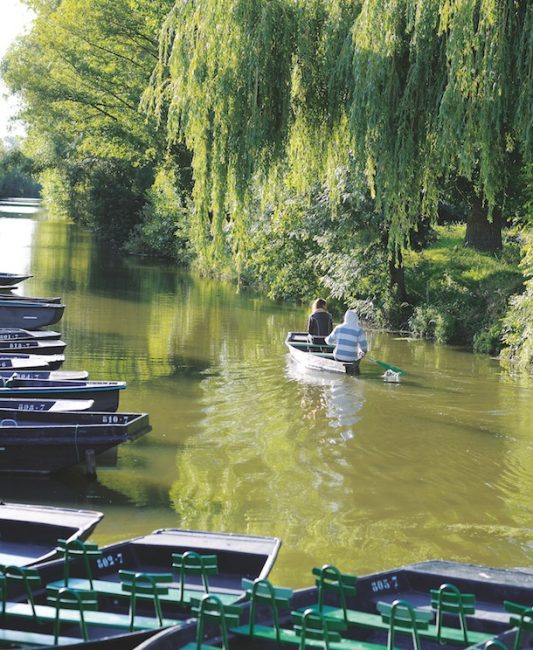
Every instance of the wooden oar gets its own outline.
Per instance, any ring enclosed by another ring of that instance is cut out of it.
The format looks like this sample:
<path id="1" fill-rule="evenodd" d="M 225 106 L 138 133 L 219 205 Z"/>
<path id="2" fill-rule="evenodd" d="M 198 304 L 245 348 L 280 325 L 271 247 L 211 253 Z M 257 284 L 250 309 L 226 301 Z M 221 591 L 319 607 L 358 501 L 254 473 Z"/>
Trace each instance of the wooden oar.
<path id="1" fill-rule="evenodd" d="M 386 369 L 388 369 L 396 373 L 402 374 L 402 375 L 407 373 L 403 370 L 395 366 L 382 361 L 376 359 L 366 354 L 364 358 L 368 359 L 369 360 Z"/>

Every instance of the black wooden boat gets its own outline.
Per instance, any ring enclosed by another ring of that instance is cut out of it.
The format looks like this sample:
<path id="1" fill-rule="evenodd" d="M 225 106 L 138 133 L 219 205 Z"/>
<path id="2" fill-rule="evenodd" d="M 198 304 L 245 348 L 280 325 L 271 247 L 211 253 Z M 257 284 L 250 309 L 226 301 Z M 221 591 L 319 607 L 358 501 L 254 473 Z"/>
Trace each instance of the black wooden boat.
<path id="1" fill-rule="evenodd" d="M 102 512 L 46 506 L 0 502 L 0 564 L 4 565 L 27 566 L 48 561 L 56 555 L 57 539 L 63 539 L 73 540 L 78 539 L 83 540 L 87 539 L 103 516 Z"/>
<path id="2" fill-rule="evenodd" d="M 16 284 L 34 276 L 30 275 L 23 275 L 11 273 L 0 272 L 0 286 L 6 287 L 10 287 L 16 285 Z"/>
<path id="3" fill-rule="evenodd" d="M 0 297 L 2 301 L 20 301 L 37 303 L 60 304 L 62 300 L 61 297 L 31 297 L 25 296 L 9 292 L 11 293 L 3 293 Z"/>
<path id="4" fill-rule="evenodd" d="M 51 340 L 27 339 L 25 340 L 0 340 L 0 354 L 4 353 L 16 353 L 18 352 L 26 354 L 51 355 L 62 354 L 66 347 L 66 343 L 60 340 Z"/>
<path id="5" fill-rule="evenodd" d="M 58 322 L 62 318 L 65 307 L 63 304 L 30 302 L 31 301 L 3 300 L 0 295 L 0 326 L 30 329 L 37 329 L 51 325 Z"/>
<path id="6" fill-rule="evenodd" d="M 94 405 L 91 410 L 98 411 L 117 411 L 119 400 L 119 391 L 126 388 L 126 382 L 112 381 L 40 380 L 16 378 L 5 380 L 5 386 L 0 386 L 0 398 L 12 397 L 17 398 L 77 399 L 94 400 Z"/>
<path id="7" fill-rule="evenodd" d="M 9 370 L 0 370 L 0 379 L 13 379 L 17 378 L 24 379 L 35 379 L 58 380 L 87 380 L 90 374 L 85 370 L 19 370 L 14 372 Z"/>
<path id="8" fill-rule="evenodd" d="M 34 634 L 42 634 L 41 644 L 117 650 L 134 647 L 144 639 L 171 625 L 195 626 L 190 617 L 190 599 L 205 594 L 205 578 L 210 593 L 216 594 L 227 603 L 238 602 L 243 597 L 242 580 L 266 579 L 276 559 L 280 545 L 279 538 L 173 529 L 161 529 L 141 537 L 99 548 L 92 544 L 60 544 L 60 551 L 70 559 L 66 561 L 55 560 L 38 566 L 31 584 L 40 580 L 40 586 L 32 589 L 36 606 L 34 618 L 31 606 L 24 603 L 22 588 L 16 589 L 16 578 L 7 583 L 10 587 L 0 637 L 8 640 L 12 638 L 31 640 Z M 52 633 L 55 608 L 44 603 L 53 601 L 65 584 L 92 599 L 91 590 L 97 594 L 97 611 L 86 611 L 87 638 L 83 643 L 78 612 L 61 610 L 60 638 L 55 643 Z M 130 610 L 132 579 L 137 584 L 134 615 Z M 146 583 L 140 586 L 145 579 L 156 586 L 152 594 Z"/>
<path id="9" fill-rule="evenodd" d="M 265 650 L 282 646 L 299 648 L 304 634 L 308 641 L 305 647 L 326 648 L 333 650 L 385 650 L 392 629 L 392 647 L 404 648 L 445 649 L 465 647 L 485 647 L 490 640 L 499 635 L 512 647 L 518 630 L 511 630 L 519 617 L 509 613 L 521 608 L 528 610 L 533 602 L 533 572 L 525 570 L 499 569 L 441 561 L 427 561 L 361 577 L 347 575 L 328 565 L 314 569 L 315 587 L 294 591 L 289 588 L 247 584 L 247 605 L 238 610 L 226 610 L 226 622 L 229 629 L 227 649 L 232 650 Z M 161 632 L 137 646 L 135 650 L 167 650 L 194 649 L 195 634 L 190 627 L 175 627 Z M 518 648 L 532 648 L 531 611 L 523 623 L 525 631 Z M 210 637 L 203 642 L 213 650 L 220 647 L 220 631 L 210 619 Z M 272 604 L 277 608 L 278 620 L 274 618 Z"/>
<path id="10" fill-rule="evenodd" d="M 0 409 L 12 409 L 26 411 L 46 411 L 57 412 L 90 410 L 94 405 L 94 400 L 68 399 L 34 399 L 0 398 Z"/>
<path id="11" fill-rule="evenodd" d="M 48 330 L 28 330 L 20 328 L 0 328 L 0 341 L 38 340 L 57 340 L 61 338 L 61 333 Z"/>
<path id="12" fill-rule="evenodd" d="M 74 413 L 68 412 L 34 411 L 7 409 L 0 409 L 0 472 L 48 474 L 88 460 L 88 453 L 96 456 L 122 443 L 133 440 L 150 431 L 148 414 L 80 411 Z"/>
<path id="13" fill-rule="evenodd" d="M 24 354 L 20 353 L 8 353 L 0 350 L 0 368 L 6 370 L 11 369 L 15 371 L 19 370 L 42 369 L 56 370 L 61 367 L 65 359 L 64 355 L 60 354 L 51 355 Z"/>

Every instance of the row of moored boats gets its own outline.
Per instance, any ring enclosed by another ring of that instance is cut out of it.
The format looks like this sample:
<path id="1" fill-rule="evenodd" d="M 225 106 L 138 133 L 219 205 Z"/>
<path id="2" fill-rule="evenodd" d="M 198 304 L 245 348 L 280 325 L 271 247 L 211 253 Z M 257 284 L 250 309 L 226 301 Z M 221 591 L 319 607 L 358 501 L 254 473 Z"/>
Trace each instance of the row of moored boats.
<path id="1" fill-rule="evenodd" d="M 310 569 L 308 588 L 296 589 L 275 584 L 270 578 L 282 542 L 275 537 L 170 529 L 160 529 L 139 537 L 101 547 L 86 540 L 103 515 L 98 512 L 4 503 L 0 505 L 0 580 L 3 608 L 0 643 L 13 647 L 45 647 L 154 650 L 240 650 L 264 650 L 281 647 L 357 650 L 464 648 L 530 649 L 533 638 L 533 572 L 525 570 L 499 569 L 441 561 L 421 562 L 359 577 L 327 564 Z"/>
<path id="2" fill-rule="evenodd" d="M 17 285 L 32 276 L 0 272 L 0 472 L 15 473 L 51 473 L 79 463 L 85 463 L 90 474 L 95 473 L 97 456 L 124 442 L 133 440 L 151 430 L 147 413 L 118 413 L 120 391 L 126 389 L 126 382 L 89 380 L 86 370 L 61 370 L 66 344 L 61 338 L 60 333 L 42 328 L 58 323 L 66 309 L 59 297 L 47 298 L 27 298 L 13 292 Z"/>

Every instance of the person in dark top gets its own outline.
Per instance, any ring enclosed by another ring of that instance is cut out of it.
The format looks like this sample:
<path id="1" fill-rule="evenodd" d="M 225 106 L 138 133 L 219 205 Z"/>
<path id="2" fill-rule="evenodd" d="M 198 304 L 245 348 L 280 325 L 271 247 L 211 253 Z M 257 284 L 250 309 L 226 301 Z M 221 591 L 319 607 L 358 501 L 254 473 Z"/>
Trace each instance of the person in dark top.
<path id="1" fill-rule="evenodd" d="M 308 333 L 312 342 L 316 344 L 324 344 L 324 338 L 332 332 L 333 328 L 333 321 L 332 316 L 327 309 L 327 304 L 325 300 L 318 298 L 320 299 L 315 300 L 312 306 L 312 312 L 309 317 L 308 324 Z"/>

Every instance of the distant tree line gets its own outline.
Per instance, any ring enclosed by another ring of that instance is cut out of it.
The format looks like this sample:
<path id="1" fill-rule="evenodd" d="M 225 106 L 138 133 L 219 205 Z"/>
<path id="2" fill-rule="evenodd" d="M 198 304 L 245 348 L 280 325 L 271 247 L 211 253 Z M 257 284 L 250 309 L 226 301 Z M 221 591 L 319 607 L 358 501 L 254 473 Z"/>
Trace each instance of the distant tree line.
<path id="1" fill-rule="evenodd" d="M 533 4 L 521 0 L 239 0 L 26 0 L 37 16 L 30 33 L 17 41 L 3 62 L 3 79 L 23 99 L 22 117 L 29 127 L 23 153 L 34 162 L 48 210 L 88 223 L 100 235 L 133 252 L 163 255 L 207 273 L 236 277 L 240 283 L 258 286 L 275 298 L 303 300 L 320 291 L 359 308 L 380 322 L 407 327 L 416 306 L 406 281 L 404 256 L 431 243 L 434 224 L 450 220 L 466 222 L 465 247 L 497 254 L 503 249 L 502 230 L 512 226 L 523 249 L 527 267 L 531 210 L 527 189 L 532 187 Z"/>
<path id="2" fill-rule="evenodd" d="M 26 157 L 22 152 L 16 142 L 5 144 L 0 139 L 0 198 L 15 197 L 39 197 L 41 186 L 35 179 L 33 165 L 33 161 Z"/>

